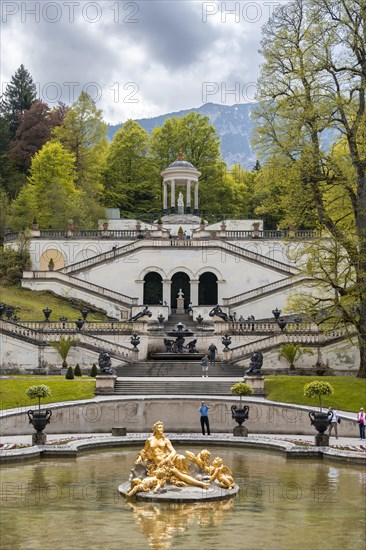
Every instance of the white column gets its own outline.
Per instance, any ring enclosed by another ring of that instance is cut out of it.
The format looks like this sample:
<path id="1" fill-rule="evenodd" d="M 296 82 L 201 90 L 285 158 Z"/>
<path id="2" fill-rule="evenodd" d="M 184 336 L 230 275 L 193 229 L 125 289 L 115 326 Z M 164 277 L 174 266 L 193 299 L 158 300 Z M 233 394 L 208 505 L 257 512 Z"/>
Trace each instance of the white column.
<path id="1" fill-rule="evenodd" d="M 191 180 L 187 180 L 186 193 L 186 213 L 189 214 L 191 213 Z"/>
<path id="2" fill-rule="evenodd" d="M 175 181 L 173 178 L 171 181 L 171 213 L 174 214 L 175 214 Z"/>
<path id="3" fill-rule="evenodd" d="M 198 215 L 198 181 L 194 182 L 194 214 L 197 215 Z"/>
<path id="4" fill-rule="evenodd" d="M 171 280 L 167 279 L 163 279 L 162 283 L 163 285 L 163 305 L 165 301 L 168 305 L 169 309 L 170 312 L 171 308 Z"/>
<path id="5" fill-rule="evenodd" d="M 192 306 L 198 306 L 199 290 L 199 280 L 197 279 L 190 279 L 190 297 L 192 304 Z"/>
<path id="6" fill-rule="evenodd" d="M 217 283 L 217 303 L 220 304 L 222 303 L 222 290 L 223 292 L 222 286 L 227 282 L 224 280 L 218 280 Z"/>
<path id="7" fill-rule="evenodd" d="M 167 183 L 165 180 L 163 183 L 163 213 L 166 214 L 167 212 Z"/>

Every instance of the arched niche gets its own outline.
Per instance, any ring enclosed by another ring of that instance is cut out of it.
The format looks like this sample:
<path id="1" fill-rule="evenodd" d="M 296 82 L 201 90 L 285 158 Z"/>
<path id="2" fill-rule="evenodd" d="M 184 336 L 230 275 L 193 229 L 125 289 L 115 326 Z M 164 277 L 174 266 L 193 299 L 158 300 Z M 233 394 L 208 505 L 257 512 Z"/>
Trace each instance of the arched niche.
<path id="1" fill-rule="evenodd" d="M 144 277 L 144 283 L 143 304 L 148 305 L 156 305 L 162 302 L 163 291 L 162 282 L 162 278 L 160 274 L 156 272 L 148 272 Z"/>
<path id="2" fill-rule="evenodd" d="M 218 303 L 218 287 L 217 283 L 218 279 L 214 273 L 208 271 L 201 274 L 199 278 L 199 289 L 198 293 L 199 297 L 199 305 L 214 305 Z"/>
<path id="3" fill-rule="evenodd" d="M 177 296 L 180 289 L 182 290 L 184 297 L 184 307 L 187 308 L 190 301 L 190 279 L 188 275 L 183 271 L 179 271 L 174 274 L 171 278 L 171 308 L 176 310 L 177 304 Z"/>
<path id="4" fill-rule="evenodd" d="M 63 268 L 65 265 L 65 260 L 64 255 L 60 251 L 54 248 L 49 248 L 44 251 L 40 257 L 40 265 L 39 269 L 42 271 L 46 271 L 49 269 L 48 266 L 52 257 L 54 264 L 54 269 L 57 270 Z"/>

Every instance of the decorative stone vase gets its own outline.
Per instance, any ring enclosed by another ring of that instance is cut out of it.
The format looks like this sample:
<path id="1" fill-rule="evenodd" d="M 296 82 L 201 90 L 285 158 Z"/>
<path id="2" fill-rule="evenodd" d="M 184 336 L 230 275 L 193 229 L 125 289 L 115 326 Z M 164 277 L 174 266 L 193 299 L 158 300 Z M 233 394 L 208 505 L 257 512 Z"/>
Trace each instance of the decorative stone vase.
<path id="1" fill-rule="evenodd" d="M 227 350 L 230 348 L 228 347 L 231 343 L 231 337 L 229 335 L 225 334 L 222 338 L 222 343 L 225 347 L 225 350 Z"/>
<path id="2" fill-rule="evenodd" d="M 42 310 L 42 311 L 44 315 L 46 321 L 49 321 L 51 313 L 52 313 L 52 310 L 49 308 L 47 307 Z"/>
<path id="3" fill-rule="evenodd" d="M 237 408 L 237 406 L 232 404 L 231 409 L 232 413 L 232 417 L 239 425 L 240 427 L 249 417 L 249 406 L 244 406 L 241 408 Z"/>
<path id="4" fill-rule="evenodd" d="M 131 337 L 130 341 L 131 343 L 134 347 L 135 350 L 137 347 L 140 343 L 140 337 L 136 335 L 138 334 L 133 334 Z"/>
<path id="5" fill-rule="evenodd" d="M 235 436 L 247 437 L 248 431 L 246 427 L 241 425 L 249 418 L 249 406 L 244 406 L 239 408 L 235 405 L 231 406 L 232 417 L 239 425 L 234 427 L 233 434 Z"/>
<path id="6" fill-rule="evenodd" d="M 81 330 L 84 324 L 85 324 L 85 320 L 81 318 L 78 318 L 76 322 L 75 320 L 75 323 L 78 329 Z"/>
<path id="7" fill-rule="evenodd" d="M 326 431 L 329 426 L 332 413 L 331 411 L 324 412 L 320 411 L 310 411 L 309 415 L 311 423 L 316 429 L 318 432 L 315 436 L 315 446 L 329 446 L 329 436 Z"/>
<path id="8" fill-rule="evenodd" d="M 44 410 L 32 410 L 26 411 L 29 419 L 29 423 L 33 425 L 33 426 L 36 431 L 36 433 L 32 435 L 32 443 L 35 445 L 46 444 L 46 435 L 42 433 L 46 426 L 50 421 L 53 412 L 49 409 Z"/>
<path id="9" fill-rule="evenodd" d="M 103 225 L 103 231 L 107 231 L 109 227 L 109 224 L 106 222 L 104 222 Z"/>
<path id="10" fill-rule="evenodd" d="M 309 416 L 311 423 L 319 433 L 323 434 L 328 428 L 330 423 L 330 419 L 332 415 L 331 411 L 324 412 L 320 411 L 310 411 Z"/>

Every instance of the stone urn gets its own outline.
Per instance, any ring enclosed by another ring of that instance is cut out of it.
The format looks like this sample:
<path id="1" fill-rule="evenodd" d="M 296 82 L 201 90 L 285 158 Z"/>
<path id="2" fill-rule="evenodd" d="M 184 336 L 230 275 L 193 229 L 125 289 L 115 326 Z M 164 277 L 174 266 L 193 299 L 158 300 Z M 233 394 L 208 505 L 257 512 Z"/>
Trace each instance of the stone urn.
<path id="1" fill-rule="evenodd" d="M 242 406 L 242 408 L 238 408 L 235 404 L 231 406 L 232 417 L 238 424 L 240 427 L 249 417 L 249 406 Z"/>
<path id="2" fill-rule="evenodd" d="M 330 423 L 330 419 L 332 415 L 331 411 L 322 412 L 324 411 L 310 411 L 309 414 L 311 425 L 313 425 L 318 432 L 322 434 L 323 433 L 328 429 Z"/>
<path id="3" fill-rule="evenodd" d="M 52 415 L 52 410 L 48 409 L 44 409 L 42 410 L 31 410 L 27 411 L 29 419 L 29 423 L 32 424 L 36 431 L 41 432 L 43 431 L 48 423 L 50 423 L 50 419 Z"/>
<path id="4" fill-rule="evenodd" d="M 131 343 L 134 347 L 135 350 L 140 343 L 140 338 L 137 334 L 133 334 L 130 339 Z"/>
<path id="5" fill-rule="evenodd" d="M 31 410 L 27 411 L 29 422 L 33 426 L 36 431 L 36 433 L 32 435 L 32 443 L 35 445 L 40 445 L 45 444 L 46 440 L 46 435 L 42 433 L 46 426 L 50 421 L 53 412 L 49 409 L 43 410 Z"/>
<path id="6" fill-rule="evenodd" d="M 234 436 L 244 437 L 248 437 L 248 429 L 242 425 L 249 417 L 249 406 L 241 406 L 241 404 L 239 409 L 236 405 L 232 405 L 231 408 L 232 418 L 236 421 L 238 425 L 234 427 L 233 432 Z"/>
<path id="7" fill-rule="evenodd" d="M 229 350 L 229 346 L 231 343 L 231 337 L 227 334 L 225 334 L 222 338 L 222 343 L 225 347 L 224 349 L 225 351 Z"/>

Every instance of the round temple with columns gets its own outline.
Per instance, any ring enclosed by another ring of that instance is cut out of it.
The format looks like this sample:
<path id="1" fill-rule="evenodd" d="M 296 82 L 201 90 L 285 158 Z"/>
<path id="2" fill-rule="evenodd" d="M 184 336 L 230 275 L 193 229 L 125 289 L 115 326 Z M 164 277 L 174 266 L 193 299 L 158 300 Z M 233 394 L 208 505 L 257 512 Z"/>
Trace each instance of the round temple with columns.
<path id="1" fill-rule="evenodd" d="M 192 187 L 194 191 L 194 199 L 193 216 L 199 216 L 198 197 L 198 180 L 201 173 L 189 162 L 185 160 L 183 154 L 179 153 L 177 160 L 171 163 L 166 169 L 161 172 L 163 179 L 162 183 L 163 187 L 163 215 L 172 214 L 170 215 L 181 214 L 192 214 L 191 203 L 191 199 Z M 183 204 L 179 204 L 176 199 L 176 191 L 177 187 L 183 187 L 183 193 L 178 193 L 183 199 Z M 168 187 L 170 187 L 170 211 L 168 211 Z M 178 207 L 178 213 L 176 209 L 176 204 Z M 186 206 L 184 210 L 184 202 Z"/>

